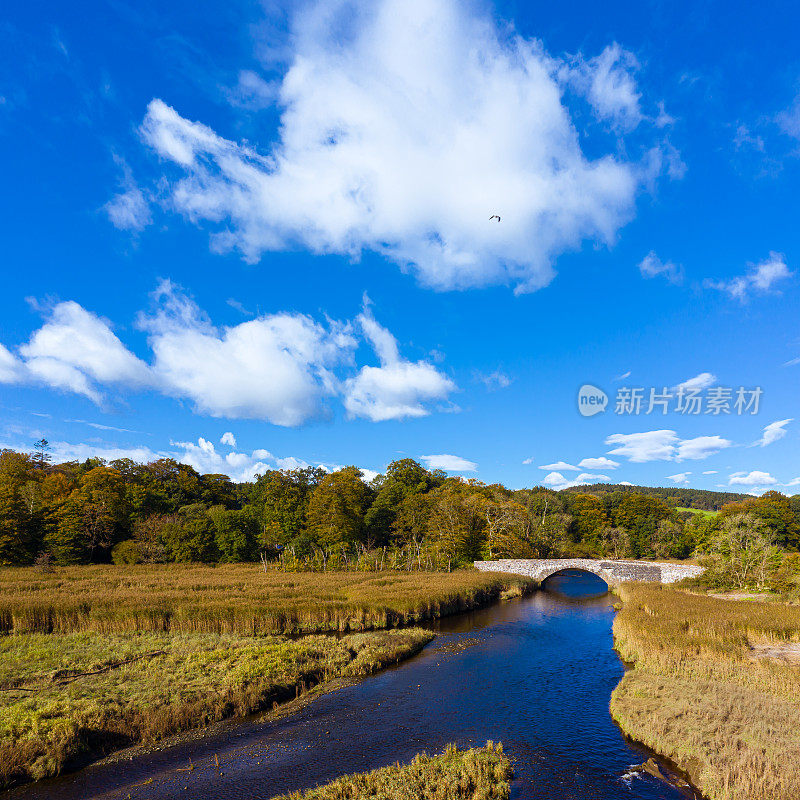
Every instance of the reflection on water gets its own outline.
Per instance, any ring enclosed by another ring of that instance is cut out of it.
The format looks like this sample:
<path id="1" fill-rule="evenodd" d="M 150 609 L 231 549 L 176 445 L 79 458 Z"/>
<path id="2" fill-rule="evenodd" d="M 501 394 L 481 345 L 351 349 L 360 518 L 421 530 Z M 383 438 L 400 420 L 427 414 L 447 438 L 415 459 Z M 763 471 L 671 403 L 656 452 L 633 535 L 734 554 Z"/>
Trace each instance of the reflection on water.
<path id="1" fill-rule="evenodd" d="M 44 798 L 59 800 L 202 798 L 206 800 L 266 799 L 291 790 L 307 788 L 346 773 L 408 760 L 420 750 L 439 751 L 450 741 L 466 746 L 501 740 L 514 761 L 516 774 L 512 797 L 557 800 L 676 799 L 684 796 L 648 775 L 630 774 L 629 767 L 645 760 L 648 754 L 626 743 L 608 714 L 608 697 L 624 671 L 612 648 L 611 627 L 614 612 L 604 583 L 594 576 L 570 571 L 550 577 L 545 588 L 530 597 L 441 621 L 436 626 L 440 636 L 417 657 L 362 683 L 322 697 L 297 714 L 282 721 L 253 720 L 229 726 L 221 733 L 122 763 L 92 767 L 72 776 L 25 787 L 10 793 L 14 800 Z"/>
<path id="2" fill-rule="evenodd" d="M 608 586 L 601 578 L 591 573 L 578 570 L 563 570 L 552 575 L 544 581 L 543 589 L 562 598 L 579 600 L 583 601 L 592 598 L 604 598 L 608 596 Z"/>

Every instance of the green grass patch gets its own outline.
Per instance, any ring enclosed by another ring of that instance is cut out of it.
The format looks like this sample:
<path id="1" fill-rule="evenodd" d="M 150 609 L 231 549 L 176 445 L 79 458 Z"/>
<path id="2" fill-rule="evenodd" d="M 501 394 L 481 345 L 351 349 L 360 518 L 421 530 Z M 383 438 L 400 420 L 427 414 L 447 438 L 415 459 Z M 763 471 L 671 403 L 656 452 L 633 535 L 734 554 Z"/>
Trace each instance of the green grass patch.
<path id="1" fill-rule="evenodd" d="M 715 517 L 720 512 L 686 507 L 676 507 L 677 512 L 688 512 L 705 517 Z"/>
<path id="2" fill-rule="evenodd" d="M 297 696 L 314 685 L 337 678 L 365 676 L 418 652 L 434 635 L 417 627 L 403 630 L 352 634 L 341 637 L 314 635 L 294 640 L 283 637 L 258 638 L 206 633 L 182 634 L 152 633 L 125 634 L 69 633 L 0 636 L 0 787 L 19 780 L 49 777 L 130 744 L 155 741 L 179 732 L 199 728 L 227 717 L 244 715 Z"/>
<path id="3" fill-rule="evenodd" d="M 419 754 L 407 765 L 397 764 L 370 772 L 344 776 L 329 784 L 303 792 L 286 795 L 274 800 L 387 800 L 508 800 L 512 770 L 509 761 L 503 754 L 502 745 L 489 742 L 485 747 L 463 750 L 451 745 L 440 755 Z"/>

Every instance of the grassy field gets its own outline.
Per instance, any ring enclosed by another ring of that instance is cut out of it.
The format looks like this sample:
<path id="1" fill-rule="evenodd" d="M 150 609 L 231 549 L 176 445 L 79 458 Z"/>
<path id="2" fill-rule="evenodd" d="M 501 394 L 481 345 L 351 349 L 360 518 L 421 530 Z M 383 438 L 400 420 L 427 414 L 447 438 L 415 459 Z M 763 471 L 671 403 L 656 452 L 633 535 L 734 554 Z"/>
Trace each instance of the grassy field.
<path id="1" fill-rule="evenodd" d="M 800 795 L 800 638 L 800 608 L 720 599 L 693 595 L 668 587 L 630 584 L 617 588 L 624 604 L 614 623 L 615 642 L 623 658 L 636 664 L 612 694 L 611 713 L 627 734 L 673 760 L 688 773 L 694 785 L 712 800 L 796 800 Z"/>
<path id="2" fill-rule="evenodd" d="M 172 564 L 162 565 L 64 567 L 47 574 L 32 568 L 0 568 L 0 633 L 141 632 L 212 633 L 251 636 L 270 634 L 366 630 L 396 627 L 434 618 L 487 604 L 504 594 L 519 594 L 528 583 L 525 578 L 468 571 L 355 573 L 351 572 L 307 573 L 263 572 L 259 565 L 235 564 L 221 566 Z"/>
<path id="3" fill-rule="evenodd" d="M 112 751 L 139 742 L 151 742 L 178 732 L 198 728 L 227 717 L 247 714 L 299 695 L 313 685 L 339 677 L 363 677 L 419 651 L 433 635 L 416 627 L 403 630 L 351 634 L 341 637 L 313 635 L 294 640 L 276 636 L 259 638 L 203 633 L 183 634 L 165 633 L 113 634 L 82 633 L 9 635 L 0 638 L 0 787 L 14 781 L 52 776 Z"/>
<path id="4" fill-rule="evenodd" d="M 705 517 L 715 517 L 719 512 L 714 511 L 699 509 L 684 507 L 676 507 L 676 511 L 681 512 L 688 512 L 699 515 Z"/>
<path id="5" fill-rule="evenodd" d="M 399 764 L 369 772 L 342 777 L 330 784 L 302 793 L 293 793 L 273 800 L 507 800 L 509 796 L 509 782 L 512 772 L 509 760 L 503 755 L 502 746 L 489 742 L 485 747 L 462 751 L 451 745 L 441 755 L 431 756 L 420 754 L 408 765 Z"/>

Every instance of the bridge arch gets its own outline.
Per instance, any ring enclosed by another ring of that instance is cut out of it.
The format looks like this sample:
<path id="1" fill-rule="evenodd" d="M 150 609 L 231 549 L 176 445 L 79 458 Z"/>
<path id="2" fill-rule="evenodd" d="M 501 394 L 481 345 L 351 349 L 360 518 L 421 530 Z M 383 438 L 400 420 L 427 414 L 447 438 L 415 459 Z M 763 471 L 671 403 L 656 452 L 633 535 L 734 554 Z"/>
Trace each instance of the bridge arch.
<path id="1" fill-rule="evenodd" d="M 584 566 L 559 566 L 542 570 L 537 577 L 538 582 L 543 586 L 548 579 L 558 574 L 570 571 L 575 571 L 593 575 L 601 579 L 606 585 L 610 589 L 617 583 L 610 572 L 602 568 L 595 568 Z"/>

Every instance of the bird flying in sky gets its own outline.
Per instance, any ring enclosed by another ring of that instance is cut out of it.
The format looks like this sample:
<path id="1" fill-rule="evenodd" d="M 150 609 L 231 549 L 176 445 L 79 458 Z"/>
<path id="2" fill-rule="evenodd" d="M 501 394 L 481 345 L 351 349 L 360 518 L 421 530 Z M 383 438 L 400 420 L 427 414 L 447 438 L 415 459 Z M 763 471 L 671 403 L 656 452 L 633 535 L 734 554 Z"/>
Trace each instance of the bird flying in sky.
<path id="1" fill-rule="evenodd" d="M 501 217 L 499 215 L 495 214 L 489 217 L 490 221 L 496 218 L 499 223 L 501 221 Z"/>

